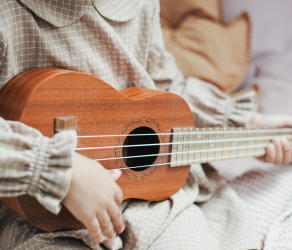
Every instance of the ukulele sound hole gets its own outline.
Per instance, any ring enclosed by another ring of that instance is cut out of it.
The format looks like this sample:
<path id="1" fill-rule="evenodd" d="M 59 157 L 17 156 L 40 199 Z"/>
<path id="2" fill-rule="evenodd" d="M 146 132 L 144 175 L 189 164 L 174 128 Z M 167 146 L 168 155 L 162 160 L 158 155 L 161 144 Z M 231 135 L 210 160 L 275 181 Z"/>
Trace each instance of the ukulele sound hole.
<path id="1" fill-rule="evenodd" d="M 127 167 L 131 168 L 135 171 L 141 171 L 145 170 L 151 166 L 144 166 L 153 164 L 156 159 L 159 152 L 160 147 L 159 145 L 147 146 L 142 146 L 145 144 L 160 144 L 159 139 L 154 130 L 150 128 L 146 127 L 140 127 L 133 130 L 126 138 L 123 145 L 126 146 L 132 146 L 130 147 L 123 147 L 122 152 L 123 157 L 133 157 L 131 158 L 125 158 L 123 159 Z M 134 157 L 137 156 L 141 156 L 145 154 L 145 157 Z M 147 158 L 146 155 L 150 155 Z"/>

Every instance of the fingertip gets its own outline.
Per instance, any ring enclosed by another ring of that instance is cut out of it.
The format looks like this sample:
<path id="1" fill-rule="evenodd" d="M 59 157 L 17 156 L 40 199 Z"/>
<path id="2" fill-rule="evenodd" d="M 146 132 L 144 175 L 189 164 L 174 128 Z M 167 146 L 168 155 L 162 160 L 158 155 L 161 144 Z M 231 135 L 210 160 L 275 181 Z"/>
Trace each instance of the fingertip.
<path id="1" fill-rule="evenodd" d="M 106 237 L 102 236 L 98 241 L 99 245 L 100 244 L 106 240 Z"/>
<path id="2" fill-rule="evenodd" d="M 121 170 L 117 169 L 112 169 L 110 170 L 112 177 L 115 179 L 113 180 L 117 180 L 121 175 Z"/>
<path id="3" fill-rule="evenodd" d="M 124 233 L 123 232 L 125 229 L 125 225 L 123 225 L 123 226 L 118 232 L 118 234 Z"/>
<path id="4" fill-rule="evenodd" d="M 275 147 L 273 143 L 269 143 L 267 147 L 265 159 L 266 162 L 272 162 L 274 160 L 275 156 L 275 151 L 276 151 Z"/>
<path id="5" fill-rule="evenodd" d="M 275 150 L 275 148 L 273 144 L 271 143 L 269 143 L 267 147 L 267 154 L 272 155 L 274 154 Z"/>
<path id="6" fill-rule="evenodd" d="M 281 144 L 280 138 L 279 137 L 275 137 L 273 140 L 273 142 L 275 145 L 275 146 L 279 147 Z"/>
<path id="7" fill-rule="evenodd" d="M 88 230 L 88 231 L 94 240 L 100 244 L 101 243 L 106 240 L 106 238 L 101 231 L 100 225 L 99 222 L 95 216 L 91 221 L 90 219 L 90 223 L 86 223 L 86 225 L 85 225 Z"/>
<path id="8" fill-rule="evenodd" d="M 115 232 L 111 238 L 111 240 L 115 239 L 116 235 L 116 234 Z"/>
<path id="9" fill-rule="evenodd" d="M 288 140 L 287 139 L 283 137 L 284 138 L 281 138 L 282 145 L 284 146 L 288 145 Z"/>

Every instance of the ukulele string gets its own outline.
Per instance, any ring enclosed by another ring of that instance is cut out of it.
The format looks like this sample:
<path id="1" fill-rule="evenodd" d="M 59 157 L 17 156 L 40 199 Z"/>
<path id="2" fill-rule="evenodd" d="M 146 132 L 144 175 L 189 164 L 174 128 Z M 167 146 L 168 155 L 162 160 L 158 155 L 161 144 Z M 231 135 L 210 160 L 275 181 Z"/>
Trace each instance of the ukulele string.
<path id="1" fill-rule="evenodd" d="M 172 162 L 161 163 L 149 165 L 138 166 L 123 168 L 107 169 L 108 171 L 113 170 L 120 169 L 118 170 L 129 169 L 134 169 L 150 167 L 155 166 L 159 166 L 175 164 L 179 164 L 186 163 L 185 165 L 189 165 L 193 164 L 202 163 L 209 161 L 214 161 L 223 159 L 227 159 L 243 157 L 252 156 L 260 156 L 265 154 L 267 152 L 263 151 L 259 151 L 261 152 L 255 152 L 239 154 L 225 156 L 221 156 L 217 157 L 191 160 L 184 161 Z M 197 161 L 199 162 L 196 162 Z"/>
<path id="2" fill-rule="evenodd" d="M 268 145 L 266 144 L 262 144 L 260 145 L 245 146 L 235 147 L 230 147 L 222 149 L 221 148 L 217 149 L 196 150 L 194 151 L 175 152 L 169 153 L 154 154 L 142 155 L 133 156 L 117 157 L 109 158 L 97 159 L 93 159 L 93 161 L 102 161 L 109 160 L 128 159 L 137 158 L 150 157 L 157 156 L 174 155 L 178 154 L 199 153 L 220 151 L 233 150 L 248 149 L 252 149 L 265 147 Z"/>
<path id="3" fill-rule="evenodd" d="M 240 130 L 230 130 L 214 131 L 216 130 L 210 131 L 207 130 L 203 131 L 199 131 L 183 133 L 184 134 L 187 135 L 208 134 L 223 134 L 246 133 L 251 133 L 255 132 L 259 133 L 274 132 L 292 132 L 292 128 L 288 128 L 262 129 L 247 129 L 237 128 Z M 167 135 L 176 135 L 183 134 L 181 133 L 150 133 L 146 134 L 130 134 L 110 135 L 91 135 L 81 136 L 77 136 L 77 138 L 89 138 L 108 137 L 126 137 L 131 136 L 129 137 L 144 136 L 148 136 Z"/>
<path id="4" fill-rule="evenodd" d="M 79 138 L 87 138 L 110 137 L 126 137 L 149 136 L 178 135 L 185 134 L 183 135 L 216 134 L 223 134 L 227 135 L 229 134 L 256 133 L 278 132 L 287 133 L 292 132 L 292 128 L 270 129 L 243 129 L 239 128 L 239 130 L 224 130 L 202 131 L 198 131 L 183 133 L 159 133 L 137 134 L 106 135 L 102 135 L 76 136 Z M 214 142 L 223 142 L 255 140 L 270 140 L 275 137 L 272 135 L 270 136 L 257 137 L 234 139 L 216 140 L 194 141 L 187 142 L 167 143 L 149 144 L 127 145 L 120 146 L 100 147 L 79 148 L 75 148 L 75 150 L 105 149 L 106 148 L 133 147 L 154 146 L 167 145 L 190 144 L 200 144 Z M 223 156 L 210 158 L 200 159 L 195 159 L 191 161 L 186 161 L 170 162 L 147 165 L 138 166 L 122 168 L 117 168 L 121 170 L 124 169 L 132 169 L 147 168 L 153 166 L 157 166 L 157 167 L 165 165 L 178 164 L 186 163 L 187 164 L 200 163 L 206 161 L 212 161 L 217 160 L 251 156 L 263 155 L 267 152 L 261 150 L 260 152 L 256 152 Z M 195 153 L 200 153 L 210 151 L 214 152 L 217 151 L 221 151 L 239 149 L 257 148 L 266 147 L 268 144 L 260 144 L 262 145 L 257 145 L 238 147 L 233 147 L 221 149 L 195 150 L 196 151 L 177 152 L 157 154 L 142 155 L 112 158 L 98 159 L 92 161 L 116 160 L 118 159 L 137 158 L 156 156 Z M 284 136 L 288 139 L 292 139 L 292 136 L 286 136 Z"/>
<path id="5" fill-rule="evenodd" d="M 209 140 L 199 141 L 179 142 L 160 143 L 146 144 L 128 145 L 114 146 L 94 147 L 76 148 L 72 148 L 76 151 L 88 150 L 101 149 L 120 148 L 140 147 L 149 146 L 153 146 L 170 145 L 189 144 L 197 144 L 221 142 L 238 142 L 250 140 L 254 141 L 261 140 L 270 140 L 274 138 L 276 136 L 271 136 L 254 137 L 240 138 L 227 139 L 217 140 Z M 292 135 L 288 136 L 285 136 L 285 138 L 290 139 L 292 139 Z"/>

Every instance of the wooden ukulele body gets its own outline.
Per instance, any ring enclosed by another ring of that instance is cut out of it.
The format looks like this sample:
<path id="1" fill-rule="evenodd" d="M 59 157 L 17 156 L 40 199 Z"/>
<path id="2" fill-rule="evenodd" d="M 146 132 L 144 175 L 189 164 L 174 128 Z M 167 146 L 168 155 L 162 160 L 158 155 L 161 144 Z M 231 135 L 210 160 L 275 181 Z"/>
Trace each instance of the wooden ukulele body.
<path id="1" fill-rule="evenodd" d="M 104 135 L 121 135 L 121 136 L 78 138 L 78 148 L 101 147 L 109 147 L 111 148 L 91 149 L 78 152 L 93 159 L 116 158 L 111 160 L 99 161 L 107 169 L 122 168 L 122 176 L 117 180 L 124 193 L 124 199 L 135 198 L 156 201 L 166 199 L 179 190 L 185 182 L 189 172 L 189 166 L 185 166 L 176 168 L 161 164 L 170 162 L 170 156 L 162 153 L 170 153 L 170 145 L 163 145 L 171 141 L 171 135 L 161 135 L 165 133 L 171 133 L 171 129 L 175 127 L 194 127 L 192 114 L 186 102 L 180 97 L 174 94 L 160 91 L 134 87 L 118 91 L 106 83 L 95 77 L 86 74 L 59 69 L 43 68 L 36 68 L 22 73 L 12 79 L 3 89 L 0 94 L 0 116 L 7 120 L 19 121 L 40 131 L 46 136 L 50 137 L 54 136 L 54 121 L 56 117 L 73 116 L 77 118 L 77 130 L 78 136 Z M 41 206 L 34 197 L 26 195 L 17 197 L 1 198 L 2 202 L 12 210 L 40 229 L 52 231 L 75 229 L 81 228 L 83 225 L 78 221 L 63 207 L 59 215 L 54 215 Z M 157 148 L 159 154 L 150 165 L 155 165 L 140 171 L 129 169 L 122 157 L 126 154 L 122 149 L 128 134 L 134 131 L 145 133 L 157 133 L 154 142 L 163 143 Z"/>

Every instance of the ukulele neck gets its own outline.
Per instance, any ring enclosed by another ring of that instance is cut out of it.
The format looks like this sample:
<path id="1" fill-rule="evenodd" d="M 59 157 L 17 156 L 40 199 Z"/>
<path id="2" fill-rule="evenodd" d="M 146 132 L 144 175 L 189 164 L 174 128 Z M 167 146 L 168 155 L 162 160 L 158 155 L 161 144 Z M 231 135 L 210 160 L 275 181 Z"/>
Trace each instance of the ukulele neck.
<path id="1" fill-rule="evenodd" d="M 189 128 L 173 128 L 171 159 L 171 167 L 176 167 L 193 164 L 194 163 L 203 163 L 222 160 L 265 155 L 267 146 L 275 136 L 285 137 L 292 143 L 292 128 L 258 129 L 234 128 L 211 128 L 207 129 Z"/>

